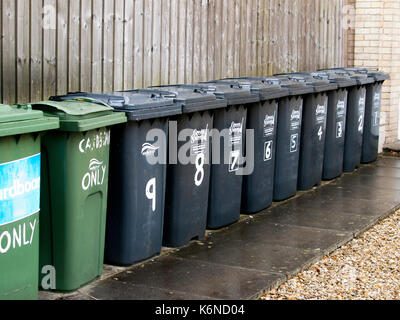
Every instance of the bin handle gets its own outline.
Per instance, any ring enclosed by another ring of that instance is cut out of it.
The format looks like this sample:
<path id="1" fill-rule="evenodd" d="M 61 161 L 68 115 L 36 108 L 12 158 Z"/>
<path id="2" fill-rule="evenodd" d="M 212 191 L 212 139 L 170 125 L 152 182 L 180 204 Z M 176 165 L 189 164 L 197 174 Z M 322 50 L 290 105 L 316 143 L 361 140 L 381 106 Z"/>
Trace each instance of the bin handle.
<path id="1" fill-rule="evenodd" d="M 66 100 L 66 102 L 68 101 L 89 102 L 102 105 L 107 107 L 111 107 L 110 105 L 101 100 L 88 97 L 75 97 L 77 98 L 72 98 L 68 100 Z"/>

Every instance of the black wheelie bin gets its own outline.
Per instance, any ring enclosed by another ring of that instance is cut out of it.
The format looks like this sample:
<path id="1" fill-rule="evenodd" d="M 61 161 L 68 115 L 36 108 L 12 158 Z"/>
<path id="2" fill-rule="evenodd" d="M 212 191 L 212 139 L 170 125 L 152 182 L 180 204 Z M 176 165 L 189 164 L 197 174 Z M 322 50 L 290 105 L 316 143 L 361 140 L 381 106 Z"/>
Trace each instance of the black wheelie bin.
<path id="1" fill-rule="evenodd" d="M 334 68 L 332 69 L 320 70 L 326 72 L 335 73 L 339 75 L 345 75 L 357 81 L 357 85 L 349 87 L 348 102 L 347 108 L 346 123 L 345 147 L 344 151 L 343 172 L 352 172 L 360 166 L 361 162 L 364 128 L 365 111 L 367 86 L 375 81 L 374 79 L 366 74 L 356 73 L 352 71 L 347 71 L 343 69 Z"/>
<path id="2" fill-rule="evenodd" d="M 384 82 L 390 79 L 390 75 L 386 73 L 371 69 L 357 68 L 347 68 L 343 70 L 358 72 L 357 73 L 367 74 L 370 77 L 374 78 L 374 83 L 367 85 L 365 113 L 365 117 L 361 163 L 370 163 L 376 161 L 378 157 L 379 139 L 380 131 L 380 119 L 381 107 L 382 87 Z"/>
<path id="3" fill-rule="evenodd" d="M 200 88 L 217 97 L 227 100 L 227 107 L 220 109 L 214 111 L 214 129 L 211 135 L 212 155 L 212 160 L 208 209 L 207 227 L 210 229 L 218 229 L 236 222 L 240 219 L 243 176 L 245 170 L 244 165 L 244 142 L 246 137 L 247 110 L 246 105 L 257 103 L 260 101 L 259 95 L 251 92 L 238 84 L 223 84 L 215 82 L 209 82 L 183 86 L 187 87 Z"/>
<path id="4" fill-rule="evenodd" d="M 185 245 L 192 239 L 204 239 L 207 222 L 207 211 L 209 199 L 210 177 L 210 134 L 213 127 L 214 113 L 226 109 L 227 103 L 223 97 L 218 97 L 200 88 L 178 86 L 153 87 L 140 90 L 146 92 L 160 92 L 163 96 L 172 97 L 176 103 L 182 106 L 183 114 L 170 119 L 170 144 L 169 161 L 167 177 L 166 204 L 164 230 L 164 247 L 179 247 Z"/>
<path id="5" fill-rule="evenodd" d="M 287 77 L 292 80 L 304 82 L 308 86 L 312 88 L 313 92 L 304 96 L 301 140 L 299 166 L 298 181 L 298 190 L 308 190 L 320 184 L 322 179 L 325 145 L 328 96 L 329 91 L 337 90 L 338 86 L 320 75 L 309 73 L 293 73 L 295 74 L 276 75 L 279 77 Z"/>
<path id="6" fill-rule="evenodd" d="M 282 201 L 295 195 L 297 191 L 299 161 L 301 137 L 303 112 L 303 96 L 313 92 L 313 88 L 306 85 L 305 81 L 295 80 L 290 80 L 286 77 L 271 77 L 267 78 L 251 78 L 266 82 L 273 82 L 280 86 L 289 90 L 288 95 L 279 99 L 278 104 L 278 116 L 275 161 L 274 186 L 273 197 L 274 201 Z"/>
<path id="7" fill-rule="evenodd" d="M 273 201 L 273 193 L 275 162 L 276 138 L 278 115 L 278 102 L 280 98 L 289 96 L 289 90 L 280 86 L 278 80 L 268 79 L 240 78 L 232 78 L 217 81 L 220 83 L 239 85 L 250 90 L 250 92 L 258 94 L 260 98 L 260 102 L 254 103 L 247 105 L 247 130 L 254 130 L 254 146 L 253 150 L 246 148 L 246 162 L 253 161 L 253 170 L 243 177 L 242 204 L 242 213 L 247 214 L 256 213 L 269 207 Z"/>
<path id="8" fill-rule="evenodd" d="M 320 75 L 321 73 L 325 76 L 332 82 L 338 84 L 338 90 L 330 91 L 328 94 L 328 103 L 327 126 L 323 173 L 322 180 L 331 180 L 340 176 L 343 172 L 344 150 L 345 143 L 347 106 L 348 104 L 348 95 L 349 87 L 357 85 L 357 81 L 355 79 L 351 79 L 348 75 L 340 75 L 332 73 L 322 72 L 318 72 Z"/>
<path id="9" fill-rule="evenodd" d="M 132 92 L 126 93 L 96 94 L 77 92 L 64 96 L 52 97 L 51 100 L 88 99 L 95 101 L 101 101 L 111 106 L 118 112 L 124 112 L 127 116 L 129 122 L 115 126 L 111 130 L 109 193 L 108 200 L 105 251 L 105 262 L 115 265 L 127 266 L 149 258 L 160 253 L 162 247 L 167 161 L 168 117 L 182 113 L 182 108 L 170 98 L 165 98 L 159 94 Z"/>

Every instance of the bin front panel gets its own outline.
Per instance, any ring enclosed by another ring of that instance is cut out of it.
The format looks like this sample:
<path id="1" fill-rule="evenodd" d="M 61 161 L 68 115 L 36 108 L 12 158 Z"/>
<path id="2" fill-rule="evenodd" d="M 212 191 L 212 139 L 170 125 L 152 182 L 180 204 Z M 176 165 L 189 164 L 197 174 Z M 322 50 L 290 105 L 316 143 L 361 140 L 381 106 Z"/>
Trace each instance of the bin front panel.
<path id="1" fill-rule="evenodd" d="M 298 187 L 299 190 L 308 190 L 321 183 L 324 154 L 326 131 L 326 116 L 327 112 L 328 98 L 326 93 L 320 93 L 307 95 L 304 100 L 302 128 L 302 134 L 300 152 L 299 168 Z"/>
<path id="2" fill-rule="evenodd" d="M 343 161 L 345 137 L 348 91 L 347 89 L 338 89 L 340 90 L 330 92 L 328 98 L 328 110 L 327 127 L 325 151 L 324 161 L 323 178 L 325 180 L 331 180 L 341 175 L 343 171 Z"/>
<path id="3" fill-rule="evenodd" d="M 275 168 L 274 191 L 274 201 L 281 201 L 295 195 L 297 191 L 298 172 L 302 125 L 303 107 L 303 99 L 297 95 L 292 97 L 279 100 L 279 106 L 278 113 L 279 113 L 277 130 L 277 143 Z"/>
<path id="4" fill-rule="evenodd" d="M 243 175 L 237 174 L 243 166 L 244 147 L 244 143 L 246 136 L 247 109 L 242 105 L 237 105 L 215 111 L 214 116 L 214 129 L 217 129 L 212 135 L 212 160 L 210 184 L 210 196 L 208 210 L 208 219 L 207 226 L 211 229 L 217 229 L 233 223 L 239 220 L 240 216 Z"/>
<path id="5" fill-rule="evenodd" d="M 0 269 L 0 300 L 31 299 L 37 299 L 38 285 L 39 245 L 39 220 L 40 198 L 40 181 L 41 177 L 40 166 L 41 159 L 40 148 L 40 134 L 26 134 L 19 136 L 0 137 Z"/>
<path id="6" fill-rule="evenodd" d="M 137 122 L 133 121 L 112 128 L 110 162 L 110 175 L 106 235 L 105 261 L 119 265 L 129 265 L 149 258 L 161 252 L 162 243 L 167 157 L 168 146 L 167 142 L 168 134 L 168 122 L 167 118 Z M 151 137 L 147 140 L 147 135 L 152 130 L 158 130 L 155 134 L 160 135 L 159 139 Z"/>
<path id="7" fill-rule="evenodd" d="M 210 180 L 210 132 L 213 127 L 213 117 L 211 113 L 207 111 L 187 114 L 173 118 L 171 124 L 176 124 L 177 137 L 171 128 L 169 134 L 170 137 L 169 146 L 172 151 L 169 152 L 169 162 L 167 172 L 167 182 L 165 207 L 163 244 L 167 247 L 179 247 L 185 245 L 193 238 L 203 239 L 205 234 L 207 219 L 207 210 Z M 178 161 L 178 152 L 184 154 L 187 162 Z"/>
<path id="8" fill-rule="evenodd" d="M 382 82 L 378 82 L 367 86 L 365 114 L 364 134 L 363 138 L 362 163 L 368 163 L 372 162 L 376 160 L 378 156 L 379 139 L 380 131 L 380 120 L 381 102 L 382 86 Z"/>
<path id="9" fill-rule="evenodd" d="M 50 202 L 43 205 L 43 217 L 48 220 L 43 223 L 48 226 L 40 232 L 40 242 L 46 250 L 41 250 L 40 257 L 40 265 L 54 265 L 56 273 L 56 284 L 57 290 L 66 291 L 74 290 L 89 282 L 101 274 L 103 265 L 105 229 L 107 202 L 109 162 L 110 128 L 102 128 L 97 130 L 79 133 L 58 132 L 46 135 L 43 139 L 43 148 L 47 157 L 44 161 L 44 183 L 49 184 L 42 189 L 50 192 L 50 198 L 43 194 L 42 199 Z M 46 246 L 45 242 L 52 243 Z"/>
<path id="10" fill-rule="evenodd" d="M 365 114 L 366 96 L 366 86 L 357 86 L 349 89 L 348 107 L 347 112 L 345 145 L 344 158 L 344 162 L 343 166 L 344 172 L 352 172 L 359 167 L 361 160 Z"/>
<path id="11" fill-rule="evenodd" d="M 278 113 L 278 100 L 272 100 L 252 105 L 247 108 L 247 129 L 254 130 L 254 170 L 252 174 L 244 176 L 242 199 L 242 212 L 247 213 L 256 213 L 270 206 L 273 200 L 273 191 L 275 162 L 276 136 Z M 246 157 L 250 156 L 246 152 Z"/>

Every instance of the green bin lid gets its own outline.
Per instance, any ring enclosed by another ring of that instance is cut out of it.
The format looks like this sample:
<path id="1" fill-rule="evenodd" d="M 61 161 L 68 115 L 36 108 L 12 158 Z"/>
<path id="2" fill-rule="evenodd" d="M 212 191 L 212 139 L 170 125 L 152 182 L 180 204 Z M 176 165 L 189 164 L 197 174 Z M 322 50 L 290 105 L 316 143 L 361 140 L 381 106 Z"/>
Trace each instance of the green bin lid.
<path id="1" fill-rule="evenodd" d="M 16 105 L 12 106 L 0 104 L 0 137 L 30 133 L 40 132 L 59 128 L 59 123 L 58 119 L 53 118 L 44 116 L 43 112 L 34 110 L 27 105 Z"/>
<path id="2" fill-rule="evenodd" d="M 96 99 L 96 104 L 91 98 L 79 98 L 63 101 L 44 101 L 32 104 L 32 108 L 43 111 L 46 115 L 59 118 L 60 122 L 60 131 L 81 132 L 127 122 L 126 114 L 120 113 L 115 113 L 113 108 L 104 103 L 99 103 Z"/>

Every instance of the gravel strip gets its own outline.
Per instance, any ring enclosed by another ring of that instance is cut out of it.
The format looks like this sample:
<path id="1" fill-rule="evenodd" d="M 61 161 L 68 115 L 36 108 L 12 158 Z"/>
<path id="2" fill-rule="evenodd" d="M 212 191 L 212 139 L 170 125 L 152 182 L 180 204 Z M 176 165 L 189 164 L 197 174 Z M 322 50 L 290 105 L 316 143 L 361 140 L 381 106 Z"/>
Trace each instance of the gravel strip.
<path id="1" fill-rule="evenodd" d="M 280 286 L 262 296 L 260 300 L 396 300 L 400 299 L 400 211 L 397 212 L 350 242 Z"/>

